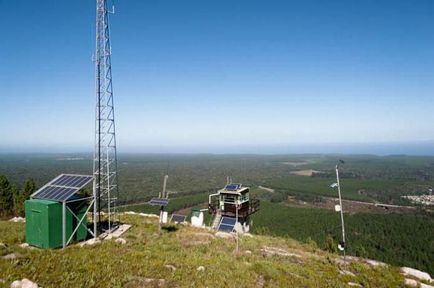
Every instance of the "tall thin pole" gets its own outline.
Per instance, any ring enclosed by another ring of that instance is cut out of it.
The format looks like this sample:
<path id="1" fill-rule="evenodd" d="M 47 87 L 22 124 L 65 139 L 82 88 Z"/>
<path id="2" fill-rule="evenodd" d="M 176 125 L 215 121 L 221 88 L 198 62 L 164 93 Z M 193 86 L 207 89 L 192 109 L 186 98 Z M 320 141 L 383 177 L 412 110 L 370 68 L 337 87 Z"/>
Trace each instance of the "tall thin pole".
<path id="1" fill-rule="evenodd" d="M 341 194 L 341 189 L 339 175 L 339 165 L 336 165 L 336 176 L 338 192 L 339 197 L 340 213 L 341 218 L 342 236 L 343 250 L 344 256 L 345 258 L 345 247 L 346 249 L 345 234 L 344 222 L 343 211 Z"/>
<path id="2" fill-rule="evenodd" d="M 239 240 L 238 229 L 234 229 L 236 230 L 236 251 L 238 254 L 239 250 Z M 237 198 L 236 209 L 236 224 L 234 225 L 239 226 L 237 225 L 238 223 L 238 212 L 239 206 L 238 201 L 239 201 Z"/>

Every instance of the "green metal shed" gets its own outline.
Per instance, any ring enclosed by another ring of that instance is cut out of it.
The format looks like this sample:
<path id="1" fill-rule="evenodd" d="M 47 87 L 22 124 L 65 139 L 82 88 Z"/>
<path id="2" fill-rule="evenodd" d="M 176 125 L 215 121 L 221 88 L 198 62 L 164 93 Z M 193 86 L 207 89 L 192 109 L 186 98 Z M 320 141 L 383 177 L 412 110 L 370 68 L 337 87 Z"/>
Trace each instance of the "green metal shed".
<path id="1" fill-rule="evenodd" d="M 41 199 L 30 199 L 25 202 L 26 230 L 26 242 L 30 245 L 42 248 L 55 248 L 62 247 L 63 243 L 63 236 L 62 223 L 63 219 L 62 214 L 62 202 L 53 201 Z M 65 233 L 66 239 L 70 238 L 78 224 L 78 220 L 71 212 L 71 211 L 81 220 L 86 213 L 87 209 L 87 201 L 79 199 L 73 202 L 69 203 L 68 202 L 65 217 Z M 84 216 L 83 224 L 78 227 L 76 233 L 72 239 L 76 241 L 81 241 L 86 239 L 87 235 L 87 231 L 85 227 L 87 224 L 87 220 Z"/>

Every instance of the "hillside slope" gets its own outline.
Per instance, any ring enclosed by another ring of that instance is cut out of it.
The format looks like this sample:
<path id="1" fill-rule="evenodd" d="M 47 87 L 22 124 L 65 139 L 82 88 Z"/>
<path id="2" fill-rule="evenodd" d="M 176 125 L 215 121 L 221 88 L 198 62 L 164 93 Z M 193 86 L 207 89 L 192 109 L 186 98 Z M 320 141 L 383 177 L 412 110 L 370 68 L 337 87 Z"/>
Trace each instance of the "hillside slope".
<path id="1" fill-rule="evenodd" d="M 301 244 L 295 240 L 257 235 L 240 237 L 240 252 L 235 252 L 235 240 L 217 237 L 214 233 L 204 229 L 198 229 L 187 226 L 179 225 L 179 229 L 167 229 L 159 233 L 156 219 L 137 215 L 124 215 L 122 221 L 134 225 L 122 236 L 126 241 L 125 245 L 112 240 L 106 240 L 93 246 L 72 245 L 64 250 L 46 250 L 23 248 L 19 245 L 24 242 L 24 224 L 0 221 L 0 241 L 7 247 L 0 247 L 0 279 L 0 286 L 8 287 L 12 281 L 27 278 L 43 287 L 349 287 L 349 283 L 366 287 L 404 287 L 404 278 L 396 267 L 377 265 L 369 265 L 356 260 L 346 265 L 338 255 L 330 254 L 310 245 Z M 13 254 L 16 259 L 4 259 L 4 255 Z"/>

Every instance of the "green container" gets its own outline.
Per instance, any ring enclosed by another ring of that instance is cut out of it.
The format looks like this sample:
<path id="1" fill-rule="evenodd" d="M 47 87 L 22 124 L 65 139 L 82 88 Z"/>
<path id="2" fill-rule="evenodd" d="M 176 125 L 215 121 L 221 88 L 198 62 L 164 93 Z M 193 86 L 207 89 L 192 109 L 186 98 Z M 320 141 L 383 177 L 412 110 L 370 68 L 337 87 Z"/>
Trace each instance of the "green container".
<path id="1" fill-rule="evenodd" d="M 26 242 L 30 245 L 42 248 L 55 248 L 62 247 L 62 203 L 53 201 L 38 199 L 33 199 L 25 201 L 26 231 Z M 74 229 L 79 222 L 67 208 L 66 213 L 66 241 L 69 239 Z M 66 205 L 75 213 L 80 220 L 85 213 L 87 208 L 86 201 L 75 201 Z M 81 224 L 73 238 L 73 241 L 81 241 L 86 239 L 87 235 L 87 230 Z M 82 223 L 87 226 L 87 219 L 85 218 Z"/>
<path id="2" fill-rule="evenodd" d="M 200 209 L 201 208 L 193 208 L 191 209 L 192 213 L 192 216 L 199 217 L 201 212 Z"/>

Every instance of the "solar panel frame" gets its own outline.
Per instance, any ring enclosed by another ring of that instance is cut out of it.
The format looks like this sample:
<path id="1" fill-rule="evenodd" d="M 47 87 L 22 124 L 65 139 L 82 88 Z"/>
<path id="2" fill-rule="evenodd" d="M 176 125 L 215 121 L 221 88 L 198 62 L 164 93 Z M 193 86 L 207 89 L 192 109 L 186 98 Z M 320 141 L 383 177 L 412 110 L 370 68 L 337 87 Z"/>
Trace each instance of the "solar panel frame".
<path id="1" fill-rule="evenodd" d="M 171 221 L 177 223 L 181 223 L 185 222 L 187 217 L 186 215 L 178 214 L 172 214 Z"/>
<path id="2" fill-rule="evenodd" d="M 219 231 L 228 232 L 232 232 L 235 228 L 235 226 L 237 222 L 235 218 L 229 217 L 222 217 L 217 230 Z"/>
<path id="3" fill-rule="evenodd" d="M 241 188 L 242 184 L 231 183 L 233 184 L 229 184 L 225 186 L 225 190 L 231 191 L 235 191 Z"/>
<path id="4" fill-rule="evenodd" d="M 61 174 L 55 178 L 31 195 L 32 198 L 50 200 L 57 201 L 61 202 L 66 201 L 74 195 L 93 180 L 93 176 L 85 175 Z"/>
<path id="5" fill-rule="evenodd" d="M 81 187 L 84 185 L 93 178 L 92 176 L 78 175 L 62 175 L 58 178 L 57 178 L 50 183 L 50 185 L 63 186 L 70 187 L 74 187 L 76 188 Z"/>
<path id="6" fill-rule="evenodd" d="M 228 225 L 234 225 L 236 224 L 236 220 L 235 218 L 227 217 L 222 217 L 221 222 L 221 224 Z"/>
<path id="7" fill-rule="evenodd" d="M 158 206 L 167 206 L 169 202 L 169 199 L 163 198 L 152 198 L 148 203 L 149 205 Z"/>

